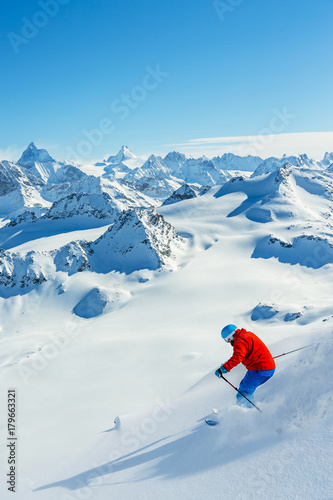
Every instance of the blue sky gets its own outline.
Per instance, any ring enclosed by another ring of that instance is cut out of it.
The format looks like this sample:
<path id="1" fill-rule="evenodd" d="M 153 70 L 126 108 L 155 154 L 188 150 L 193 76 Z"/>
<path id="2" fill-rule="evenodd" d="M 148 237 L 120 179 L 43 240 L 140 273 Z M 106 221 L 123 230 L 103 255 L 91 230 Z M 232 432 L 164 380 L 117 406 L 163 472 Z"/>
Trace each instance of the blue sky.
<path id="1" fill-rule="evenodd" d="M 333 114 L 332 83 L 333 71 L 332 0 L 221 0 L 218 4 L 211 1 L 181 0 L 3 0 L 1 10 L 1 35 L 0 53 L 3 71 L 0 79 L 1 111 L 0 152 L 8 157 L 15 155 L 33 141 L 59 159 L 76 155 L 84 159 L 100 159 L 115 152 L 125 143 L 138 155 L 150 153 L 165 154 L 170 150 L 177 149 L 197 156 L 203 153 L 209 155 L 231 151 L 246 155 L 248 144 L 257 144 L 251 151 L 260 155 L 307 152 L 314 156 L 333 149 Z M 262 140 L 254 140 L 258 136 L 268 136 Z"/>

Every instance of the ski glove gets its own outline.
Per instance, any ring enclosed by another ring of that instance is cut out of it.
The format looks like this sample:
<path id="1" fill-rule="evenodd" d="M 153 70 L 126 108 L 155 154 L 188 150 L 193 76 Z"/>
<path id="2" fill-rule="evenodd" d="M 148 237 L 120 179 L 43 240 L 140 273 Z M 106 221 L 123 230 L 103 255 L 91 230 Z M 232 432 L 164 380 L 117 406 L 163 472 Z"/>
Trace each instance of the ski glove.
<path id="1" fill-rule="evenodd" d="M 226 368 L 222 365 L 221 364 L 220 368 L 215 371 L 215 375 L 219 378 L 223 375 L 222 374 L 228 373 L 227 372 Z"/>

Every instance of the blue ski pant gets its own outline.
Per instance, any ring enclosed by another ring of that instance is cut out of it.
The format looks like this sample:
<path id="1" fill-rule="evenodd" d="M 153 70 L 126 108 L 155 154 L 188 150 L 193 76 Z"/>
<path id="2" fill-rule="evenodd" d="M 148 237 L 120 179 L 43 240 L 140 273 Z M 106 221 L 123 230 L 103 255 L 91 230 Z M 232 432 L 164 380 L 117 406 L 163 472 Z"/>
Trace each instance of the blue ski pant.
<path id="1" fill-rule="evenodd" d="M 270 370 L 258 370 L 260 371 L 253 370 L 249 370 L 241 382 L 238 390 L 246 397 L 251 400 L 254 392 L 258 387 L 266 382 L 274 375 L 275 369 Z M 241 394 L 237 393 L 237 404 L 241 406 L 252 408 L 252 406 Z"/>

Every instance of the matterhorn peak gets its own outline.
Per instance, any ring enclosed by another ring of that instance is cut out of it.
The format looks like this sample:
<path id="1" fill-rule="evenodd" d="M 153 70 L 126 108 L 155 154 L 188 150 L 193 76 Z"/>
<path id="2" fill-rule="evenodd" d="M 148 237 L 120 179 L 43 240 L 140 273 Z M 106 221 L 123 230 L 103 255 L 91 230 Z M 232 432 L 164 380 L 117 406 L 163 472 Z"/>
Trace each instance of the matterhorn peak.
<path id="1" fill-rule="evenodd" d="M 40 163 L 53 162 L 55 161 L 49 154 L 45 149 L 39 149 L 35 146 L 34 142 L 31 142 L 23 153 L 21 157 L 17 163 L 22 166 L 27 167 L 31 167 L 36 162 Z"/>

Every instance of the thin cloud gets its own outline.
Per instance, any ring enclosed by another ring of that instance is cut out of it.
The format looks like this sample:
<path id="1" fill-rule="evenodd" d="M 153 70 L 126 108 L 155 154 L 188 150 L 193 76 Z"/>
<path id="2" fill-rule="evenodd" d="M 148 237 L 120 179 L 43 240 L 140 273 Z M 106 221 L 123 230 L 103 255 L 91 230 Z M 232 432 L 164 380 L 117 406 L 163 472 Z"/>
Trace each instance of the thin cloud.
<path id="1" fill-rule="evenodd" d="M 19 147 L 15 144 L 16 145 L 11 145 L 6 148 L 0 148 L 0 161 L 6 160 L 8 161 L 15 162 L 19 160 L 21 156 L 24 149 L 25 148 Z"/>
<path id="2" fill-rule="evenodd" d="M 182 143 L 169 144 L 162 146 L 165 148 L 177 148 L 195 155 L 205 154 L 207 156 L 221 155 L 228 152 L 245 156 L 249 154 L 259 156 L 265 158 L 272 156 L 280 157 L 284 154 L 293 155 L 304 153 L 311 157 L 321 160 L 325 152 L 333 150 L 333 131 L 328 132 L 283 133 L 279 134 L 256 135 L 248 136 L 212 137 L 191 139 Z"/>

